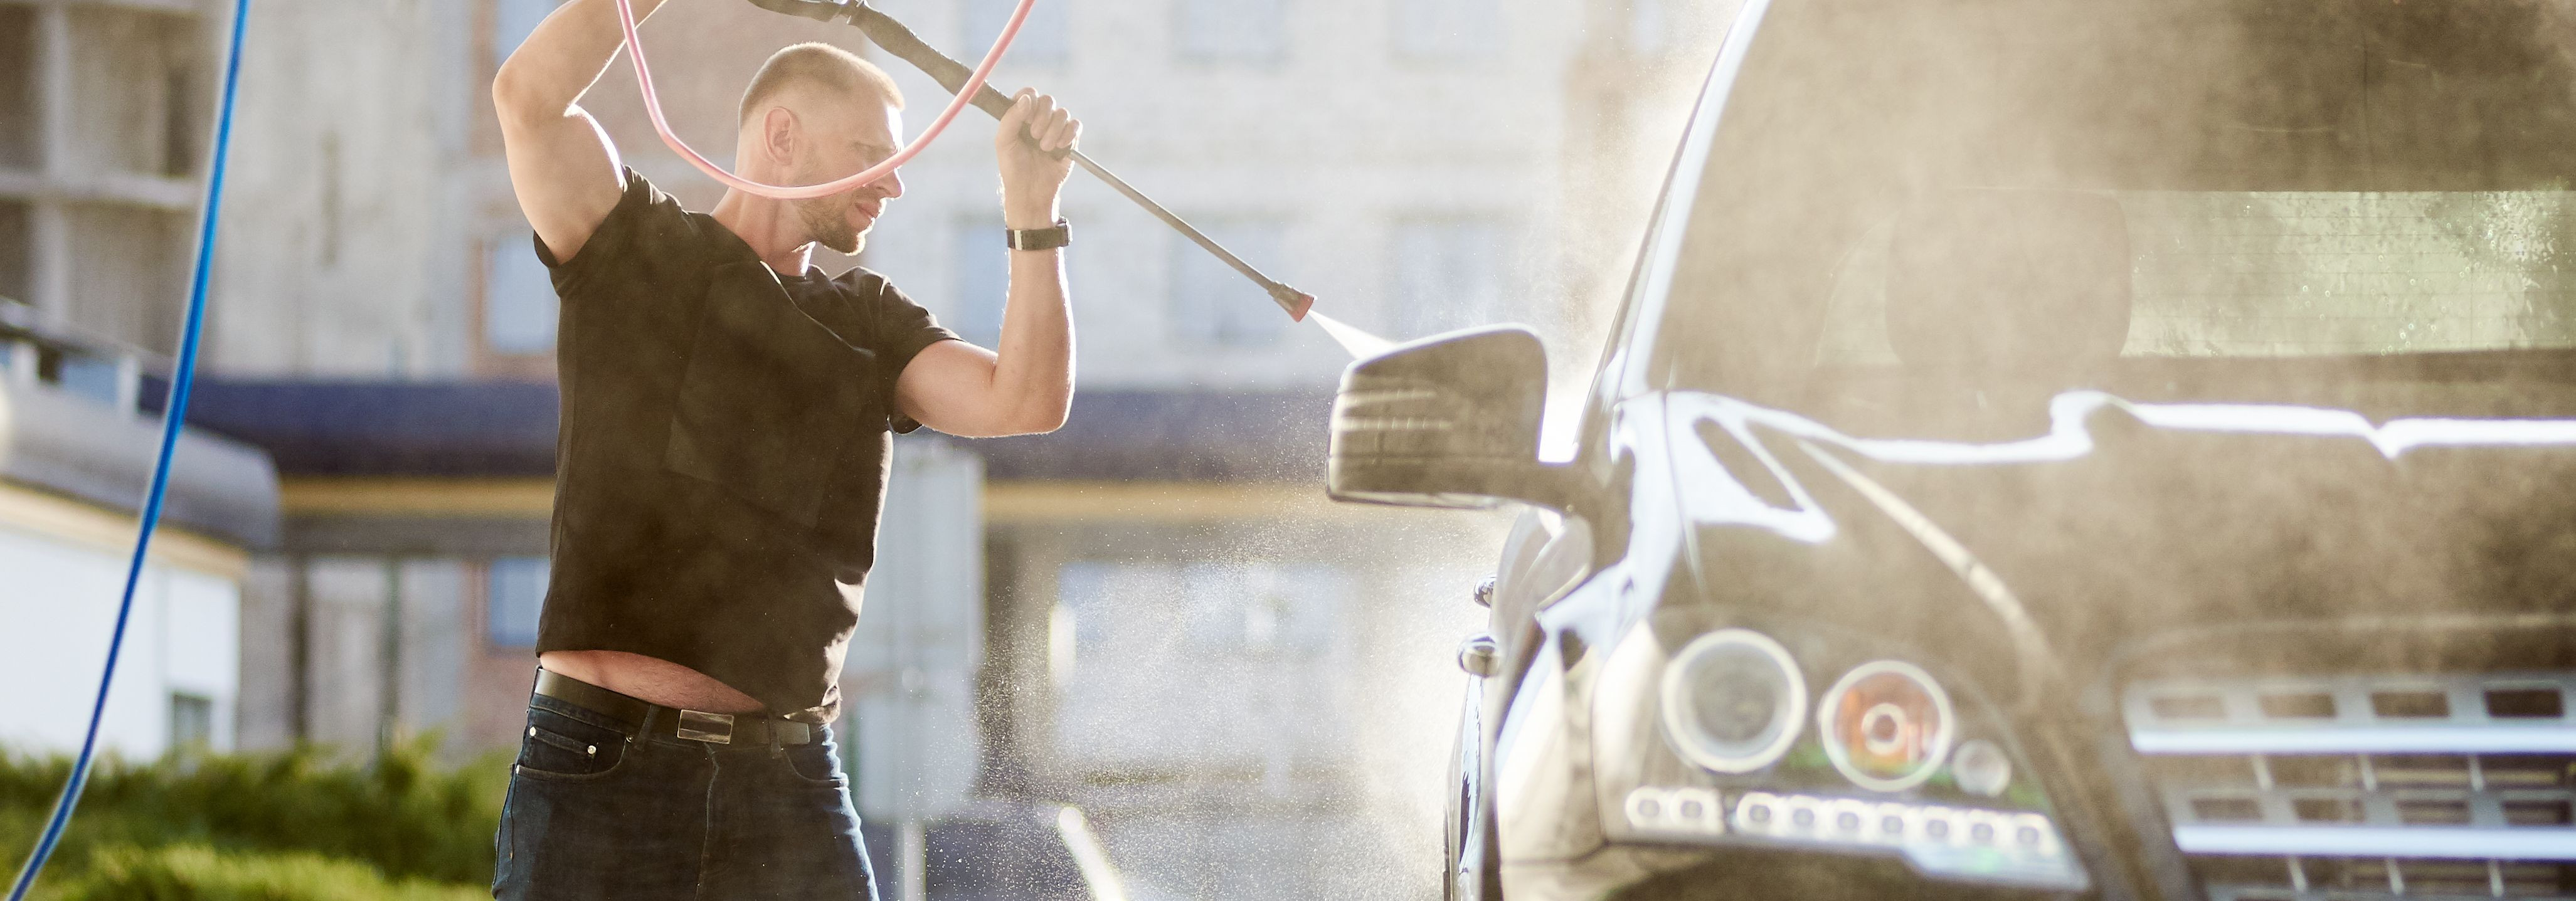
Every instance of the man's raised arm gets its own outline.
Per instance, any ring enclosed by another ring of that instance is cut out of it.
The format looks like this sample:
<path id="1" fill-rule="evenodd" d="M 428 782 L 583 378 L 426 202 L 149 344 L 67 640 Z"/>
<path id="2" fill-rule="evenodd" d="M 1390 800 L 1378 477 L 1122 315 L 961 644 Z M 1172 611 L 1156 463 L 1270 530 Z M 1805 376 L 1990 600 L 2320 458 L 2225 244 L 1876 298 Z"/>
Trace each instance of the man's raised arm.
<path id="1" fill-rule="evenodd" d="M 546 18 L 500 68 L 492 88 L 512 184 L 526 218 L 557 261 L 571 261 L 619 201 L 623 191 L 615 148 L 597 122 L 575 103 L 612 61 L 623 40 L 613 0 L 569 0 Z M 663 0 L 632 0 L 638 16 L 650 16 Z"/>

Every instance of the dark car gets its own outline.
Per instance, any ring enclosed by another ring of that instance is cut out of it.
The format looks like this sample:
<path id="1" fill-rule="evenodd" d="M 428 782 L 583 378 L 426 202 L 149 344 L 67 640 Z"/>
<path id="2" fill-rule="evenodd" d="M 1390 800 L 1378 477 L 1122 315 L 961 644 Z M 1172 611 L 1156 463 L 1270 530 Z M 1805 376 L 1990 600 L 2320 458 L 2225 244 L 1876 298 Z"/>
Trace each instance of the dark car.
<path id="1" fill-rule="evenodd" d="M 1526 502 L 1490 593 L 1491 633 L 1471 641 L 1450 828 L 1453 899 L 2078 897 L 2164 899 L 2576 898 L 2576 719 L 2576 299 L 2576 8 L 2505 0 L 1750 0 L 1726 41 L 1688 129 L 1583 412 L 1571 461 L 1543 463 L 1536 452 L 1547 366 L 1534 334 L 1506 326 L 1421 339 L 1350 367 L 1333 414 L 1329 488 L 1340 499 L 1431 506 Z"/>

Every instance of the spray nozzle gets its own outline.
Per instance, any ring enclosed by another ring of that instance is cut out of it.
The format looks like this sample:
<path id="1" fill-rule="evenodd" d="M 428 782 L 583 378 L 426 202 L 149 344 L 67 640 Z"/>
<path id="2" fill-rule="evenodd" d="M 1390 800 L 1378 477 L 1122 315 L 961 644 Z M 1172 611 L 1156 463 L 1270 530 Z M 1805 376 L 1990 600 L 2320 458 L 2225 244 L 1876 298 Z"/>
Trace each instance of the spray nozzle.
<path id="1" fill-rule="evenodd" d="M 1291 317 L 1293 321 L 1303 321 L 1314 302 L 1314 297 L 1310 294 L 1306 294 L 1284 284 L 1274 282 L 1264 286 L 1272 299 L 1282 307 Z"/>

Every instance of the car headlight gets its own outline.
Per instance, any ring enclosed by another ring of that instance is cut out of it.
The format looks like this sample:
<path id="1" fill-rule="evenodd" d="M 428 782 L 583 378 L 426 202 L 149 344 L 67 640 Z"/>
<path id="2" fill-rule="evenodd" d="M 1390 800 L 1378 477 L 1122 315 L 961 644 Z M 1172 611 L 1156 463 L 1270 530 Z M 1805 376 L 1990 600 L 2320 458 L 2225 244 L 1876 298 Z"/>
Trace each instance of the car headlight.
<path id="1" fill-rule="evenodd" d="M 1955 733 L 1955 715 L 1947 692 L 1926 672 L 1912 664 L 1890 659 L 1865 663 L 1842 676 L 1827 693 L 1817 719 L 1824 751 L 1840 772 L 1861 787 L 1888 793 L 1912 788 L 1928 780 L 1947 758 Z"/>
<path id="2" fill-rule="evenodd" d="M 1788 651 L 1771 638 L 1747 629 L 1725 629 L 1696 637 L 1667 663 L 1662 682 L 1662 721 L 1674 749 L 1690 761 L 1718 773 L 1746 773 L 1769 766 L 1785 754 L 1798 736 L 1808 701 L 1804 680 Z"/>
<path id="3" fill-rule="evenodd" d="M 2090 882 L 2065 842 L 2044 792 L 2016 753 L 2004 719 L 1973 690 L 1944 684 L 1929 669 L 1857 639 L 1797 636 L 1787 642 L 1748 628 L 1728 627 L 1699 633 L 1668 654 L 1652 629 L 1640 629 L 1612 651 L 1594 696 L 1604 746 L 1596 750 L 1612 837 L 1666 843 L 1770 847 L 1896 856 L 1929 878 L 2080 891 Z M 1810 698 L 1811 679 L 1830 688 Z"/>

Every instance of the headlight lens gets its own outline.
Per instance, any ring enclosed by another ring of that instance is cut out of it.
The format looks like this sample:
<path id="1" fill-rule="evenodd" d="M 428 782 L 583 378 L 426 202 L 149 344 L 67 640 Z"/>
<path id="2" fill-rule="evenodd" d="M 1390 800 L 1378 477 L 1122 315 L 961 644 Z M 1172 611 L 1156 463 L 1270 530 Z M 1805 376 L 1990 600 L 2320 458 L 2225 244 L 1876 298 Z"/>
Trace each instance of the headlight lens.
<path id="1" fill-rule="evenodd" d="M 1825 750 L 1838 771 L 1862 787 L 1880 791 L 1902 791 L 1928 780 L 1947 756 L 1955 733 L 1955 715 L 1948 695 L 1928 673 L 1909 663 L 1882 659 L 1853 668 L 1827 692 L 1818 719 Z"/>
<path id="2" fill-rule="evenodd" d="M 1805 681 L 1787 650 L 1769 637 L 1744 629 L 1726 629 L 1697 637 L 1676 654 L 1664 672 L 1662 717 L 1668 738 L 1683 758 L 1720 773 L 1747 773 L 1776 763 L 1796 739 L 1808 705 Z"/>

